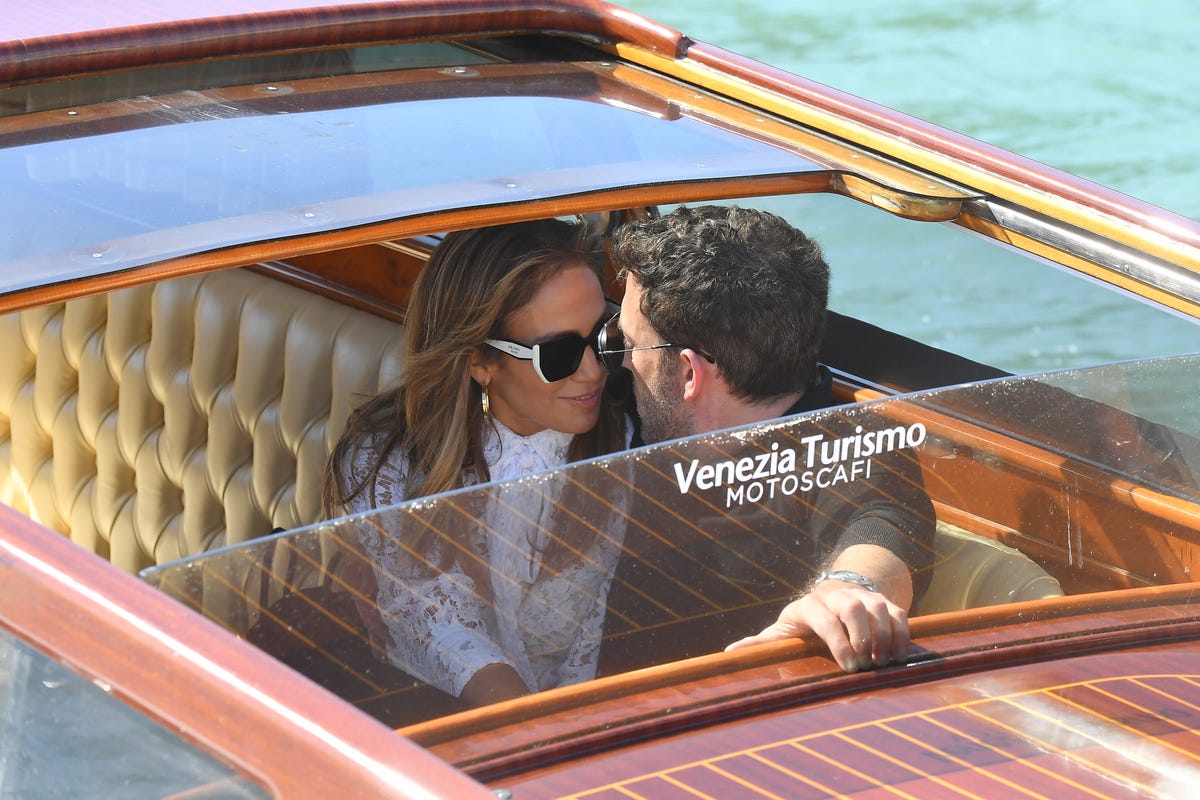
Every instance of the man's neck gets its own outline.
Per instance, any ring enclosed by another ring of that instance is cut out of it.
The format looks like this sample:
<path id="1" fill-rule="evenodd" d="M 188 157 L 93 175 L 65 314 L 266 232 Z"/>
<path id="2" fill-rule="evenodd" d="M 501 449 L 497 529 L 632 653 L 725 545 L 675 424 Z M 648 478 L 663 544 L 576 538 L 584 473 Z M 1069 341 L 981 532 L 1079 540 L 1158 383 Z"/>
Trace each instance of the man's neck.
<path id="1" fill-rule="evenodd" d="M 696 414 L 696 432 L 704 432 L 768 421 L 782 416 L 803 397 L 804 391 L 779 396 L 760 402 L 751 402 L 741 398 L 726 396 L 724 401 L 704 415 Z"/>

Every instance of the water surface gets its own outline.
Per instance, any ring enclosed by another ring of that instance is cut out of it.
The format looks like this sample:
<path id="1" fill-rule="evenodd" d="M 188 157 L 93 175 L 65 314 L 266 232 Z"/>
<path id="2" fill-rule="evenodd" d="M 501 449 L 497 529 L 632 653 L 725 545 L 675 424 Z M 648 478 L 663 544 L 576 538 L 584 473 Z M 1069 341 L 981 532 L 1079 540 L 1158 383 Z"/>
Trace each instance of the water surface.
<path id="1" fill-rule="evenodd" d="M 1057 2 L 982 0 L 957 4 L 919 0 L 855 0 L 838 3 L 770 3 L 752 0 L 632 0 L 626 5 L 689 35 L 1013 151 L 1194 219 L 1200 218 L 1200 47 L 1200 3 L 1184 0 Z M 1140 356 L 1200 351 L 1200 334 L 1194 324 L 1171 318 L 1115 294 L 1000 254 L 956 230 L 938 228 L 913 237 L 911 225 L 899 225 L 850 201 L 762 201 L 783 213 L 822 242 L 833 270 L 833 307 L 1015 372 L 1051 369 Z"/>

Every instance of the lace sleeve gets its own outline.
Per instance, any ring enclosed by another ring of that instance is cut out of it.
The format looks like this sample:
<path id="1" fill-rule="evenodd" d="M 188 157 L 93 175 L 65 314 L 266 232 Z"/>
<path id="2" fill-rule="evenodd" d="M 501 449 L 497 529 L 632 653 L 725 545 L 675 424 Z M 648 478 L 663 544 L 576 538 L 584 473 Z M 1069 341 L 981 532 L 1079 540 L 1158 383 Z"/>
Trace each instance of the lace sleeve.
<path id="1" fill-rule="evenodd" d="M 471 578 L 456 564 L 438 565 L 436 554 L 428 554 L 419 562 L 401 546 L 402 531 L 382 529 L 365 522 L 359 526 L 358 536 L 372 565 L 378 587 L 377 607 L 387 635 L 380 644 L 391 662 L 413 676 L 457 697 L 477 671 L 492 663 L 510 663 L 488 633 L 494 628 L 491 609 L 480 599 Z M 395 454 L 382 465 L 375 480 L 373 496 L 365 492 L 353 500 L 348 511 L 356 513 L 404 502 L 408 460 Z M 361 480 L 368 472 L 373 454 L 369 449 L 359 449 L 348 469 L 353 480 Z"/>
<path id="2" fill-rule="evenodd" d="M 593 679 L 596 675 L 603 625 L 607 604 L 607 595 L 614 567 L 606 570 L 606 579 L 600 581 L 598 592 L 595 596 L 595 601 L 587 611 L 581 621 L 579 633 L 572 643 L 562 664 L 556 685 L 569 685 Z"/>
<path id="3" fill-rule="evenodd" d="M 440 572 L 417 575 L 404 566 L 412 560 L 401 552 L 397 540 L 374 533 L 364 537 L 364 544 L 374 564 L 379 589 L 377 598 L 380 614 L 389 634 L 388 656 L 393 663 L 413 676 L 457 697 L 478 670 L 492 663 L 510 663 L 488 634 L 492 628 L 491 611 L 479 597 L 472 580 L 455 564 Z"/>

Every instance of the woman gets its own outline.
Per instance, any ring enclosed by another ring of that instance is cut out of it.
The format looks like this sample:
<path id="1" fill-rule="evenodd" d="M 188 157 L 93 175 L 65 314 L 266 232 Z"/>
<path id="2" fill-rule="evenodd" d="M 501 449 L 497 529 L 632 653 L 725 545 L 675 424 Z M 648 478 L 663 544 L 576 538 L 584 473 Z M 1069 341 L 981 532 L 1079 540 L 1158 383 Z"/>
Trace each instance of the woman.
<path id="1" fill-rule="evenodd" d="M 326 480 L 326 501 L 332 512 L 354 513 L 464 486 L 521 476 L 627 447 L 629 430 L 620 402 L 605 391 L 607 375 L 596 354 L 596 333 L 615 311 L 603 296 L 598 270 L 575 225 L 554 219 L 448 234 L 414 285 L 407 324 L 406 371 L 401 386 L 371 399 L 354 414 L 332 454 Z M 620 534 L 596 531 L 571 534 L 572 526 L 555 523 L 556 502 L 543 488 L 519 493 L 517 514 L 511 505 L 488 501 L 475 524 L 449 526 L 447 535 L 432 529 L 383 531 L 364 525 L 359 535 L 377 573 L 379 611 L 388 632 L 382 645 L 395 665 L 475 706 L 593 677 L 608 584 L 620 549 Z"/>

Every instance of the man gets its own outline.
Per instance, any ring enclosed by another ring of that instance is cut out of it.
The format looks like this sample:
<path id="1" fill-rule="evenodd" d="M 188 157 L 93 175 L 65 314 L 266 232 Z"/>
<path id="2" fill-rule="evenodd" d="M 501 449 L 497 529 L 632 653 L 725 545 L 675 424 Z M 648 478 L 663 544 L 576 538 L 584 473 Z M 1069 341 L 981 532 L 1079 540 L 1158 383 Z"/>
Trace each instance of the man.
<path id="1" fill-rule="evenodd" d="M 614 234 L 612 255 L 626 284 L 619 321 L 624 344 L 609 352 L 609 360 L 623 350 L 623 364 L 632 374 L 642 439 L 649 443 L 763 421 L 831 405 L 829 372 L 818 364 L 830 274 L 818 245 L 778 216 L 736 207 L 703 206 L 626 224 Z M 848 672 L 905 660 L 909 644 L 907 613 L 914 596 L 914 572 L 922 582 L 930 558 L 934 515 L 914 468 L 915 480 L 883 491 L 860 480 L 855 497 L 826 497 L 842 507 L 827 517 L 839 522 L 825 553 L 824 570 L 803 595 L 786 605 L 775 622 L 757 634 L 731 643 L 729 650 L 765 641 L 814 634 L 824 640 L 836 662 Z"/>

